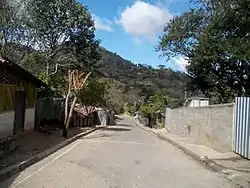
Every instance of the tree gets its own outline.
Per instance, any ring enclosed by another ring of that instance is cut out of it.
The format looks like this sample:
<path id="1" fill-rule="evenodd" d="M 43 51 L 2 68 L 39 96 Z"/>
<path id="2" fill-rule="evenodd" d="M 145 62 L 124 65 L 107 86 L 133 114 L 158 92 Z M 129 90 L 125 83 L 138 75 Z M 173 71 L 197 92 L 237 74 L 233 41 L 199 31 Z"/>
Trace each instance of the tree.
<path id="1" fill-rule="evenodd" d="M 126 104 L 127 111 L 132 115 L 134 115 L 137 109 L 137 103 L 135 102 L 130 102 Z"/>
<path id="2" fill-rule="evenodd" d="M 29 41 L 26 35 L 25 28 L 25 14 L 22 8 L 24 6 L 25 2 L 24 0 L 15 0 L 11 1 L 7 0 L 1 0 L 0 5 L 0 10 L 1 14 L 0 15 L 0 55 L 3 57 L 7 57 L 11 59 L 10 54 L 16 46 L 16 45 L 21 44 L 26 44 L 28 47 L 28 41 Z"/>
<path id="3" fill-rule="evenodd" d="M 188 12 L 186 12 L 179 16 L 177 16 L 168 23 L 164 28 L 164 33 L 160 38 L 160 42 L 156 49 L 156 50 L 161 51 L 163 56 L 165 56 L 168 60 L 172 58 L 173 57 L 180 55 L 190 58 L 193 56 L 193 47 L 197 45 L 198 45 L 198 41 L 200 34 L 200 33 L 205 27 L 206 23 L 208 20 L 206 14 L 204 10 L 199 8 L 200 9 L 192 9 Z"/>
<path id="4" fill-rule="evenodd" d="M 125 104 L 127 100 L 126 96 L 122 91 L 121 89 L 122 87 L 121 83 L 111 78 L 103 78 L 104 82 L 106 83 L 107 93 L 106 97 L 105 98 L 106 102 L 106 107 L 111 110 L 115 112 L 116 114 L 120 114 L 124 112 L 124 104 Z"/>
<path id="5" fill-rule="evenodd" d="M 89 72 L 100 57 L 97 51 L 99 45 L 99 41 L 95 40 L 95 32 L 94 23 L 90 14 L 86 7 L 84 7 L 81 3 L 74 0 L 53 0 L 49 1 L 45 0 L 29 0 L 25 9 L 28 18 L 26 30 L 32 43 L 32 48 L 39 52 L 44 58 L 46 65 L 45 77 L 44 79 L 51 88 L 53 90 L 62 94 L 66 98 L 65 103 L 65 119 L 64 123 L 63 136 L 67 137 L 69 125 L 74 108 L 79 96 L 80 91 L 85 87 L 85 83 L 91 73 L 85 75 L 84 73 Z M 69 101 L 70 101 L 73 96 L 73 100 L 69 111 L 68 110 Z"/>
<path id="6" fill-rule="evenodd" d="M 79 96 L 81 102 L 85 107 L 88 114 L 88 108 L 89 106 L 94 107 L 101 107 L 106 105 L 106 98 L 107 92 L 106 87 L 106 83 L 100 80 L 95 79 L 97 78 L 93 78 L 89 80 L 86 86 L 83 90 L 80 91 Z"/>
<path id="7" fill-rule="evenodd" d="M 95 33 L 94 23 L 88 10 L 80 3 L 74 0 L 53 0 L 49 1 L 45 0 L 30 0 L 26 6 L 26 10 L 28 18 L 27 26 L 28 34 L 32 40 L 33 48 L 38 50 L 44 54 L 44 60 L 46 63 L 46 73 L 48 77 L 57 72 L 60 66 L 66 66 L 77 65 L 77 67 L 85 68 L 89 67 L 89 63 L 95 62 L 98 58 L 97 48 L 99 44 L 99 41 L 95 40 Z"/>
<path id="8" fill-rule="evenodd" d="M 143 105 L 142 105 L 140 109 L 141 113 L 149 119 L 149 125 L 151 128 L 154 124 L 156 119 L 157 112 L 160 111 L 164 111 L 166 107 L 166 100 L 163 95 L 159 92 L 156 92 L 154 95 L 150 96 L 148 101 Z"/>
<path id="9" fill-rule="evenodd" d="M 230 102 L 235 95 L 243 95 L 250 94 L 250 55 L 249 51 L 250 43 L 249 27 L 250 23 L 249 16 L 250 5 L 249 0 L 236 1 L 238 0 L 220 0 L 216 1 L 210 0 L 206 1 L 198 0 L 196 5 L 197 9 L 193 9 L 179 16 L 175 17 L 170 23 L 166 25 L 163 36 L 161 38 L 158 50 L 169 59 L 170 58 L 177 55 L 185 56 L 189 60 L 188 71 L 192 78 L 192 80 L 190 84 L 192 89 L 197 89 L 201 90 L 210 97 L 217 95 L 219 102 Z"/>
<path id="10" fill-rule="evenodd" d="M 78 70 L 69 71 L 71 70 L 68 71 L 68 93 L 65 100 L 65 116 L 64 123 L 63 132 L 62 136 L 66 138 L 67 138 L 68 133 L 68 129 L 74 109 L 76 103 L 78 99 L 80 92 L 81 91 L 85 88 L 87 79 L 88 79 L 91 73 L 91 72 L 86 75 L 82 72 Z M 68 113 L 68 106 L 71 95 L 73 95 L 73 100 L 71 104 L 70 110 Z"/>

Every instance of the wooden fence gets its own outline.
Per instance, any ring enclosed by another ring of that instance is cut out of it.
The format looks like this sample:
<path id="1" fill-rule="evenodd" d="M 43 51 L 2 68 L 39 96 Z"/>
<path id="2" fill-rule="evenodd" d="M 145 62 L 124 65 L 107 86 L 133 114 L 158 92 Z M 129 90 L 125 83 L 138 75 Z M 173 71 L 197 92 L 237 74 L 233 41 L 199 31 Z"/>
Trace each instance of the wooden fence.
<path id="1" fill-rule="evenodd" d="M 51 122 L 55 122 L 59 123 L 63 126 L 64 118 L 64 113 L 65 107 L 64 103 L 65 101 L 64 99 L 42 98 L 38 100 L 36 106 L 36 113 L 35 117 L 36 123 L 36 127 L 42 126 L 40 125 L 44 122 L 42 121 Z M 70 124 L 70 126 L 78 127 L 82 127 L 98 125 L 109 125 L 114 124 L 114 114 L 107 110 L 101 109 L 97 110 L 93 110 L 86 112 L 85 108 L 75 108 L 72 117 Z"/>

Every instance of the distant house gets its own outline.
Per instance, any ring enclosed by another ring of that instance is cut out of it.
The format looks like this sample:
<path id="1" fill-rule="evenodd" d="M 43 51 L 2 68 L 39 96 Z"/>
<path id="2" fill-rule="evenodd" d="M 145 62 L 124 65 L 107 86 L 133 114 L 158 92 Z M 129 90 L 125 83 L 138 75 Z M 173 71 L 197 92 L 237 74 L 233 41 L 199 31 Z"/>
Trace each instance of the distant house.
<path id="1" fill-rule="evenodd" d="M 9 136 L 30 127 L 33 127 L 35 118 L 35 107 L 37 96 L 37 89 L 47 85 L 30 73 L 16 64 L 10 61 L 5 58 L 0 57 L 0 138 L 2 137 Z"/>
<path id="2" fill-rule="evenodd" d="M 194 97 L 186 99 L 185 104 L 184 106 L 187 107 L 196 107 L 209 106 L 209 98 L 199 97 Z"/>

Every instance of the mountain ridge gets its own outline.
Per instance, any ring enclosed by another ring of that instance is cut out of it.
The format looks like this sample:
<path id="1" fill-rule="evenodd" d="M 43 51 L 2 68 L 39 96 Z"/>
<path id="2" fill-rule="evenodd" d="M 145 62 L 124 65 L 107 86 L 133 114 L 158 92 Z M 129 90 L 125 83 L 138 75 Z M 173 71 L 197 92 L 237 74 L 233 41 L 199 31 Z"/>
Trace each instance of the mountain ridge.
<path id="1" fill-rule="evenodd" d="M 123 83 L 127 84 L 128 86 L 135 87 L 142 90 L 150 89 L 150 86 L 154 91 L 159 90 L 165 95 L 169 95 L 174 98 L 184 98 L 184 91 L 189 80 L 189 76 L 184 73 L 175 71 L 169 68 L 165 68 L 157 69 L 151 66 L 142 64 L 135 64 L 130 61 L 123 58 L 117 54 L 107 50 L 104 48 L 99 48 L 102 55 L 101 60 L 98 62 L 99 70 L 106 75 Z"/>

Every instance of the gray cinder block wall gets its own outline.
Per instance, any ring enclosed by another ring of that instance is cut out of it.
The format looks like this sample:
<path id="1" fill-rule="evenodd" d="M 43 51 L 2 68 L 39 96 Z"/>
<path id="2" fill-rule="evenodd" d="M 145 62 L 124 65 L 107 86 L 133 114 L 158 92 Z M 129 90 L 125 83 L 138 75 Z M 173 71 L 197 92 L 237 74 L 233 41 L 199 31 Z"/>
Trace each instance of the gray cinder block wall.
<path id="1" fill-rule="evenodd" d="M 226 104 L 214 105 L 203 107 L 193 107 L 195 108 L 187 107 L 179 109 L 166 109 L 166 127 L 169 131 L 178 135 L 182 137 L 189 137 L 195 143 L 204 145 L 214 149 L 221 152 L 227 152 L 232 151 L 232 137 L 233 121 L 233 117 L 234 103 L 229 103 L 231 104 Z"/>

